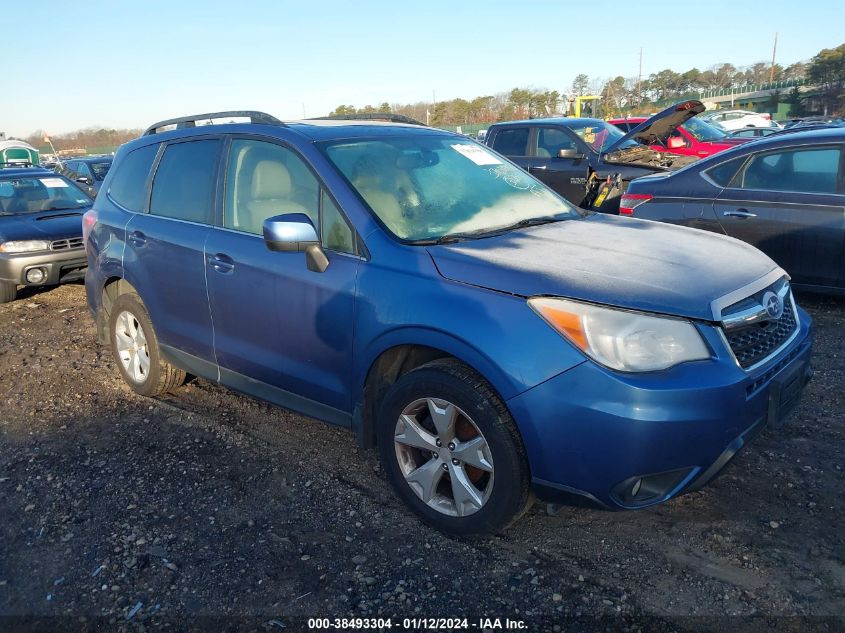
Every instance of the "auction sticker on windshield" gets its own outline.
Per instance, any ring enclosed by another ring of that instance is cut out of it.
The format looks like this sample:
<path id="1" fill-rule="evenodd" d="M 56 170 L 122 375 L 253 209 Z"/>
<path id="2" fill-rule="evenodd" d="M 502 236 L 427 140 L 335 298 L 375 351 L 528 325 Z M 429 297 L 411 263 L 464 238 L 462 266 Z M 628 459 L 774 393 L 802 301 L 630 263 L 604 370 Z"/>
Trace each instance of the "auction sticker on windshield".
<path id="1" fill-rule="evenodd" d="M 43 178 L 39 180 L 47 187 L 54 188 L 65 188 L 69 186 L 68 183 L 61 178 Z"/>
<path id="2" fill-rule="evenodd" d="M 465 144 L 455 144 L 451 146 L 453 149 L 480 166 L 487 165 L 503 164 L 497 157 L 478 146 Z"/>

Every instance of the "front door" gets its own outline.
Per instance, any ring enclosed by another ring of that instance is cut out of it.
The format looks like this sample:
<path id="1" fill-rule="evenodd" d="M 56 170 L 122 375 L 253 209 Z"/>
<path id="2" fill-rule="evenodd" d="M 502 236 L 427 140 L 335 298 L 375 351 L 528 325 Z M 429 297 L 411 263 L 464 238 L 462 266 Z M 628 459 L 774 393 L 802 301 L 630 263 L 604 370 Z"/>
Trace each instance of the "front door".
<path id="1" fill-rule="evenodd" d="M 563 129 L 550 127 L 541 127 L 536 129 L 536 133 L 531 142 L 533 155 L 530 163 L 529 172 L 572 203 L 578 206 L 585 197 L 586 180 L 589 171 L 587 157 L 582 153 L 580 158 L 559 157 L 560 150 L 572 150 L 576 152 L 582 152 L 574 138 Z"/>
<path id="2" fill-rule="evenodd" d="M 228 151 L 223 223 L 212 229 L 206 245 L 205 258 L 210 303 L 215 327 L 215 349 L 223 383 L 294 409 L 337 423 L 346 424 L 353 405 L 351 394 L 352 326 L 357 273 L 362 261 L 357 254 L 357 241 L 346 220 L 300 156 L 287 146 L 261 140 L 236 137 Z M 330 264 L 323 273 L 307 270 L 304 253 L 270 252 L 261 236 L 264 219 L 286 213 L 306 213 L 319 231 Z"/>

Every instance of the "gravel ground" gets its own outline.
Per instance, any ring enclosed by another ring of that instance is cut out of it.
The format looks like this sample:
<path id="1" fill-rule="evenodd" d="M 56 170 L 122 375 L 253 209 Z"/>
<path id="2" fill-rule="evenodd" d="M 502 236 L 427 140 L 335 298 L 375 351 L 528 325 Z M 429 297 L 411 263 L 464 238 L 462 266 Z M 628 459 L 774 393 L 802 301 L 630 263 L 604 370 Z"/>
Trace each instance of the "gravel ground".
<path id="1" fill-rule="evenodd" d="M 798 410 L 783 430 L 763 432 L 710 487 L 652 509 L 621 514 L 568 507 L 550 517 L 539 504 L 503 536 L 469 540 L 452 539 L 421 524 L 393 497 L 373 452 L 359 450 L 349 433 L 233 393 L 199 379 L 163 401 L 136 397 L 122 382 L 108 350 L 97 347 L 81 284 L 45 291 L 19 293 L 19 299 L 0 308 L 0 629 L 23 626 L 17 615 L 75 627 L 153 628 L 192 623 L 208 631 L 225 622 L 268 630 L 296 629 L 309 617 L 394 616 L 394 624 L 405 617 L 470 617 L 470 628 L 480 617 L 522 619 L 529 630 L 583 630 L 588 625 L 613 629 L 726 630 L 718 616 L 756 616 L 727 622 L 776 628 L 842 630 L 845 611 L 845 394 L 845 299 L 798 297 L 816 320 L 815 375 Z"/>

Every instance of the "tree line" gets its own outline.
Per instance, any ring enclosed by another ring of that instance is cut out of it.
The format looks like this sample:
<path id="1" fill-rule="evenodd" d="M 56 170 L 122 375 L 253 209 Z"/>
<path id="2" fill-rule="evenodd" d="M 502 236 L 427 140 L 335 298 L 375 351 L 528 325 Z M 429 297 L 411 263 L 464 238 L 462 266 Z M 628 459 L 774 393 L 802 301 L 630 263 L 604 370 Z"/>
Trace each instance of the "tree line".
<path id="1" fill-rule="evenodd" d="M 90 127 L 67 133 L 51 136 L 46 130 L 37 130 L 22 140 L 35 147 L 44 148 L 47 143 L 44 139 L 48 137 L 57 151 L 74 149 L 91 148 L 114 148 L 128 141 L 139 137 L 142 132 L 142 129 L 121 129 Z"/>
<path id="2" fill-rule="evenodd" d="M 487 124 L 497 121 L 567 114 L 575 97 L 589 95 L 601 95 L 605 115 L 644 114 L 653 112 L 658 106 L 709 91 L 722 90 L 772 82 L 804 80 L 821 90 L 823 107 L 828 114 L 845 114 L 845 44 L 833 49 L 823 49 L 808 62 L 798 62 L 785 66 L 760 62 L 744 67 L 737 67 L 730 63 L 720 63 L 703 70 L 693 68 L 683 72 L 665 69 L 642 78 L 620 76 L 603 80 L 582 73 L 577 75 L 565 91 L 518 87 L 505 92 L 468 99 L 459 98 L 431 103 L 422 101 L 410 104 L 384 102 L 377 106 L 369 105 L 360 108 L 350 105 L 339 106 L 329 115 L 341 115 L 359 113 L 393 112 L 435 125 L 456 125 Z M 788 96 L 794 114 L 804 114 L 807 108 L 801 93 L 794 89 Z M 776 107 L 780 94 L 774 94 L 771 104 Z"/>

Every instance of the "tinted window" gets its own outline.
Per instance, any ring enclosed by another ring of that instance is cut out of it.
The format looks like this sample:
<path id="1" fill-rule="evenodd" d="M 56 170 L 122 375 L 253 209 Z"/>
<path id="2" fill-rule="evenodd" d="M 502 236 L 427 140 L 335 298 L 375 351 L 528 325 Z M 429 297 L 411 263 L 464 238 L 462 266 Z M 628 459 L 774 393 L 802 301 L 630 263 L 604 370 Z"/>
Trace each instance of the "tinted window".
<path id="1" fill-rule="evenodd" d="M 509 156 L 522 156 L 526 155 L 529 132 L 529 128 L 516 128 L 502 130 L 496 135 L 493 144 L 493 149 L 502 154 Z"/>
<path id="2" fill-rule="evenodd" d="M 85 162 L 80 162 L 77 169 L 77 177 L 86 177 L 91 178 L 91 173 L 89 167 Z"/>
<path id="3" fill-rule="evenodd" d="M 157 169 L 153 183 L 149 213 L 177 219 L 210 224 L 212 216 L 212 207 L 215 173 L 220 144 L 218 139 L 203 140 L 177 143 L 167 146 Z"/>
<path id="4" fill-rule="evenodd" d="M 144 211 L 147 193 L 146 185 L 150 170 L 155 158 L 159 145 L 153 144 L 133 150 L 121 160 L 111 181 L 109 195 L 113 200 L 126 209 L 139 212 Z"/>
<path id="5" fill-rule="evenodd" d="M 742 187 L 748 189 L 756 189 L 778 191 L 827 193 L 837 193 L 837 179 L 841 151 L 837 148 L 808 148 L 808 149 L 773 152 L 755 155 L 743 174 Z"/>
<path id="6" fill-rule="evenodd" d="M 303 161 L 291 150 L 276 144 L 252 140 L 239 139 L 233 141 L 228 161 L 224 215 L 224 227 L 261 235 L 263 223 L 267 218 L 286 213 L 302 213 L 308 215 L 319 231 L 318 182 Z"/>
<path id="7" fill-rule="evenodd" d="M 537 138 L 537 146 L 535 152 L 537 157 L 556 157 L 561 149 L 576 149 L 576 145 L 574 140 L 562 130 L 555 128 L 539 128 Z"/>
<path id="8" fill-rule="evenodd" d="M 723 163 L 710 169 L 705 172 L 714 182 L 723 187 L 728 186 L 746 157 L 745 156 Z"/>

